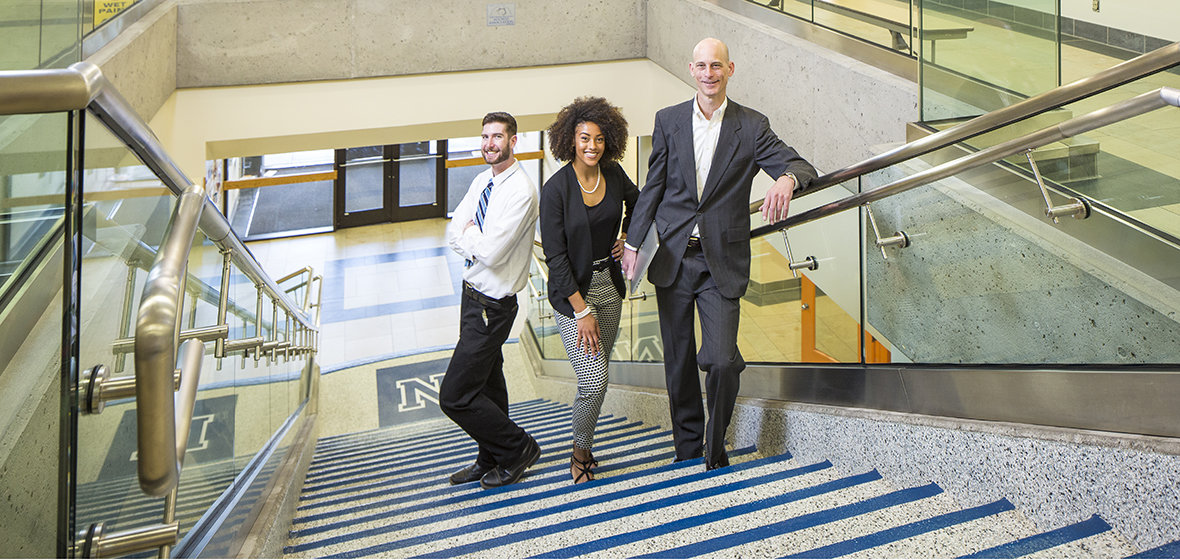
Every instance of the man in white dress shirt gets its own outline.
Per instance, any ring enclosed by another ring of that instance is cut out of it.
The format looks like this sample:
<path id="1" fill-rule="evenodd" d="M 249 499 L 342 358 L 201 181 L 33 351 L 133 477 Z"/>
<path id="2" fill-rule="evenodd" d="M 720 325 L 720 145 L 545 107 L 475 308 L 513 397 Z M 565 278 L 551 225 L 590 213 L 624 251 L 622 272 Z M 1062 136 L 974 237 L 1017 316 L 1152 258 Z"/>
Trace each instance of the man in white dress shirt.
<path id="1" fill-rule="evenodd" d="M 490 168 L 476 177 L 454 213 L 446 231 L 449 245 L 466 260 L 461 305 L 460 336 L 441 386 L 439 405 L 446 414 L 478 443 L 479 452 L 475 462 L 450 476 L 452 485 L 478 481 L 484 489 L 502 486 L 516 482 L 537 460 L 541 451 L 535 440 L 508 417 L 508 394 L 503 369 L 502 346 L 507 339 L 518 310 L 516 295 L 526 283 L 538 210 L 538 190 L 512 155 L 517 141 L 515 119 L 507 113 L 493 112 L 484 117 L 480 149 Z"/>

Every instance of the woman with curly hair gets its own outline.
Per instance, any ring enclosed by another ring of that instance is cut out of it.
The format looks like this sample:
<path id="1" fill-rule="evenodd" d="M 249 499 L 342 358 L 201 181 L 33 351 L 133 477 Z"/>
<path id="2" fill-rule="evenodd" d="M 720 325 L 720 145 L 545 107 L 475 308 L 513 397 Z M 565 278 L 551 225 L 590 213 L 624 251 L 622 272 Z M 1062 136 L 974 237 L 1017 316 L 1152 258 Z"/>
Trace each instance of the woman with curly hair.
<path id="1" fill-rule="evenodd" d="M 573 410 L 573 447 L 570 472 L 575 484 L 594 479 L 592 469 L 598 465 L 591 452 L 596 424 L 607 388 L 609 356 L 618 331 L 625 285 L 618 260 L 622 256 L 625 233 L 639 189 L 619 165 L 627 144 L 627 123 L 619 108 L 599 97 L 580 97 L 561 110 L 548 131 L 550 151 L 556 159 L 567 163 L 546 182 L 540 192 L 540 221 L 542 241 L 549 271 L 548 294 L 567 354 L 579 379 Z"/>

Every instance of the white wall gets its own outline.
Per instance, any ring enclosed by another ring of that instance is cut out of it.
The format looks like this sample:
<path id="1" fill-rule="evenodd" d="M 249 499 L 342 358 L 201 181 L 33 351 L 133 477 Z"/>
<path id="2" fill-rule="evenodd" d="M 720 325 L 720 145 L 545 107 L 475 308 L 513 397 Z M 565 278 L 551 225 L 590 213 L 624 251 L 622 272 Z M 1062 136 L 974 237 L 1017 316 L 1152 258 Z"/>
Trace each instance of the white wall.
<path id="1" fill-rule="evenodd" d="M 600 95 L 622 108 L 633 135 L 650 135 L 655 110 L 690 97 L 693 89 L 647 60 L 351 80 L 308 82 L 291 84 L 184 89 L 175 91 L 150 124 L 185 173 L 202 178 L 206 159 L 471 136 L 479 133 L 481 119 L 488 111 L 505 110 L 516 116 L 520 130 L 541 130 L 549 125 L 559 109 L 580 95 Z M 626 167 L 634 169 L 633 158 Z"/>
<path id="2" fill-rule="evenodd" d="M 1065 17 L 1172 41 L 1180 40 L 1180 3 L 1175 0 L 1100 0 L 1100 12 L 1092 12 L 1092 0 L 1061 0 L 1061 15 Z"/>

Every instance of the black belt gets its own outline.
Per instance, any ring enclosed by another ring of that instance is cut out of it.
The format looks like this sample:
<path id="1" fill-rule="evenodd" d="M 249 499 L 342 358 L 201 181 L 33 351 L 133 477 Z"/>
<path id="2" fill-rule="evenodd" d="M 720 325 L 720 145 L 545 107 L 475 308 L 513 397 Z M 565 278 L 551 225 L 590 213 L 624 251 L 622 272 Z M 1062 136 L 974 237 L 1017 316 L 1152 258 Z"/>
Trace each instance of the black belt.
<path id="1" fill-rule="evenodd" d="M 516 295 L 512 294 L 498 299 L 490 297 L 475 289 L 468 283 L 464 280 L 463 289 L 465 295 L 475 300 L 485 307 L 498 309 L 506 305 L 513 305 L 516 301 Z"/>
<path id="2" fill-rule="evenodd" d="M 594 271 L 602 271 L 610 269 L 614 261 L 612 257 L 607 257 L 594 262 L 592 266 Z"/>
<path id="3" fill-rule="evenodd" d="M 688 240 L 687 247 L 689 249 L 699 249 L 701 246 L 701 242 L 699 237 L 694 236 L 690 236 Z"/>

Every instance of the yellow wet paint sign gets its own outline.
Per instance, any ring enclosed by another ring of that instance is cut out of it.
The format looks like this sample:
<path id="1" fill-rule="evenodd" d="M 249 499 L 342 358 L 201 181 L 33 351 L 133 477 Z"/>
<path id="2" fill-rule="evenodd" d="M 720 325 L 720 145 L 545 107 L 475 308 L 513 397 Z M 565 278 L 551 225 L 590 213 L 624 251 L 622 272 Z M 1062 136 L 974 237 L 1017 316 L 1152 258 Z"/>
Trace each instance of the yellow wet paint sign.
<path id="1" fill-rule="evenodd" d="M 97 27 L 113 17 L 135 2 L 135 0 L 94 0 L 94 18 L 93 26 Z"/>

